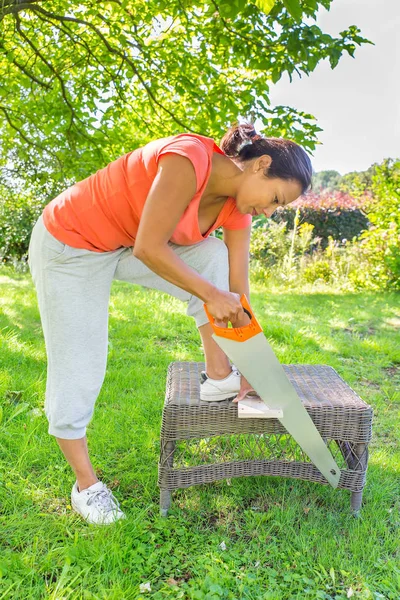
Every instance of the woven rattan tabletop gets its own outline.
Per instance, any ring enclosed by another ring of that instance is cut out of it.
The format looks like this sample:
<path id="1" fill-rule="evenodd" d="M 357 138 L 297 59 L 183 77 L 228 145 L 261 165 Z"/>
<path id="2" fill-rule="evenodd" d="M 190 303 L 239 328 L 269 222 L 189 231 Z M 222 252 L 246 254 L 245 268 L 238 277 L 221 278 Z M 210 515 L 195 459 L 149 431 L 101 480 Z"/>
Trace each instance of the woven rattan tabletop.
<path id="1" fill-rule="evenodd" d="M 325 365 L 299 365 L 289 364 L 282 366 L 287 376 L 291 382 L 305 407 L 315 408 L 334 409 L 341 408 L 372 412 L 372 408 L 360 398 L 357 394 L 338 374 L 332 367 Z M 203 362 L 174 362 L 169 365 L 165 401 L 165 405 L 192 406 L 200 406 L 211 403 L 216 409 L 217 405 L 221 407 L 232 401 L 212 402 L 200 401 L 200 372 L 206 368 Z"/>

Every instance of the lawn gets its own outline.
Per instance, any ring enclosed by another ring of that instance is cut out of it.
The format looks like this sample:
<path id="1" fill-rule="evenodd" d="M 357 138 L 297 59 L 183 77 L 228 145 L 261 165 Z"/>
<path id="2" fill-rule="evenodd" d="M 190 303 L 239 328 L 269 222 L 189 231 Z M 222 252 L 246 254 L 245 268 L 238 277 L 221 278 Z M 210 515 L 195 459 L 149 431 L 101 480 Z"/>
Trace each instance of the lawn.
<path id="1" fill-rule="evenodd" d="M 186 317 L 184 304 L 161 293 L 118 282 L 113 285 L 110 307 L 110 337 L 108 371 L 88 433 L 89 451 L 98 476 L 112 488 L 128 518 L 107 528 L 89 526 L 70 510 L 70 493 L 74 478 L 53 437 L 49 436 L 43 408 L 46 370 L 45 349 L 31 276 L 3 267 L 0 271 L 0 414 L 0 599 L 63 599 L 112 600 L 152 598 L 280 600 L 293 599 L 400 599 L 400 454 L 399 450 L 400 358 L 400 295 L 393 293 L 337 293 L 327 286 L 292 290 L 253 284 L 251 299 L 255 312 L 281 363 L 329 364 L 374 410 L 373 435 L 361 517 L 350 516 L 349 492 L 298 480 L 262 477 L 236 479 L 175 491 L 168 519 L 159 516 L 157 477 L 160 426 L 168 363 L 177 360 L 204 360 L 195 322 Z"/>

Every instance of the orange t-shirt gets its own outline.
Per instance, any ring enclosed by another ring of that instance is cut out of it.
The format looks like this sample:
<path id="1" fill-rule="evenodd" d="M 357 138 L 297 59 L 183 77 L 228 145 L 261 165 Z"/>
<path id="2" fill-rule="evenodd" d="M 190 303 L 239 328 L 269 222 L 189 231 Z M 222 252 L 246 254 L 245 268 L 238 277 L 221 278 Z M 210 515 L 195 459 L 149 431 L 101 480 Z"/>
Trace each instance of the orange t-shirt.
<path id="1" fill-rule="evenodd" d="M 222 226 L 228 229 L 240 229 L 249 226 L 252 220 L 250 214 L 241 214 L 237 209 L 235 199 L 228 197 L 216 221 L 203 237 L 200 231 L 198 221 L 198 206 L 211 172 L 212 158 L 213 152 L 224 154 L 211 138 L 199 135 L 183 133 L 152 141 L 146 145 L 122 156 L 82 181 L 76 183 L 61 193 L 46 206 L 43 213 L 44 224 L 50 233 L 59 240 L 73 247 L 87 249 L 98 252 L 109 251 L 122 247 L 133 247 L 145 202 L 158 169 L 158 161 L 161 156 L 168 153 L 176 153 L 186 157 L 192 162 L 196 175 L 197 183 L 195 195 L 184 212 L 169 240 L 179 245 L 192 245 L 205 239 L 212 231 Z"/>

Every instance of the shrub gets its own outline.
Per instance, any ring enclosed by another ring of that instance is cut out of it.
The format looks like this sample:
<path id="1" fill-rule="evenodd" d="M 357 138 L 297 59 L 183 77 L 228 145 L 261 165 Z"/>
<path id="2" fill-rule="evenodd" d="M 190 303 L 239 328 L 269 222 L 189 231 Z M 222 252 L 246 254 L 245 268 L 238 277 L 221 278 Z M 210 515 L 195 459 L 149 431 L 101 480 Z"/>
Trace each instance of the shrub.
<path id="1" fill-rule="evenodd" d="M 290 239 L 287 233 L 287 227 L 286 223 L 278 223 L 268 220 L 269 221 L 260 222 L 253 228 L 250 245 L 250 257 L 257 260 L 262 260 L 265 266 L 269 267 L 275 265 L 280 264 L 290 248 Z"/>
<path id="2" fill-rule="evenodd" d="M 299 284 L 303 281 L 314 283 L 321 280 L 342 289 L 351 290 L 365 288 L 374 290 L 385 289 L 400 289 L 400 160 L 386 159 L 382 165 L 375 165 L 371 190 L 354 199 L 345 194 L 312 195 L 306 200 L 293 202 L 288 209 L 275 211 L 273 218 L 264 223 L 261 216 L 255 220 L 251 248 L 253 276 L 257 279 Z M 321 205 L 318 211 L 314 209 L 317 202 Z"/>
<path id="3" fill-rule="evenodd" d="M 250 254 L 253 264 L 252 272 L 255 279 L 272 276 L 276 279 L 285 281 L 294 279 L 299 266 L 302 267 L 305 257 L 319 247 L 320 239 L 313 236 L 314 225 L 306 223 L 299 224 L 299 209 L 295 216 L 293 229 L 288 231 L 286 222 L 277 223 L 270 219 L 265 221 L 260 219 L 255 220 L 250 245 Z"/>
<path id="4" fill-rule="evenodd" d="M 14 195 L 6 188 L 2 186 L 0 189 L 0 259 L 2 262 L 20 260 L 26 257 L 28 250 L 29 241 L 32 229 L 35 222 L 43 210 L 44 202 L 31 196 L 22 194 Z"/>
<path id="5" fill-rule="evenodd" d="M 302 274 L 303 278 L 306 282 L 313 283 L 318 280 L 322 280 L 326 282 L 331 282 L 333 274 L 332 268 L 328 261 L 324 260 L 320 260 L 310 264 L 303 270 Z"/>
<path id="6" fill-rule="evenodd" d="M 400 160 L 386 159 L 382 164 L 376 167 L 375 174 L 372 178 L 372 188 L 373 196 L 368 203 L 366 211 L 372 227 L 360 236 L 360 241 L 357 247 L 362 259 L 369 264 L 368 273 L 353 273 L 352 276 L 358 284 L 372 289 L 383 288 L 400 289 Z"/>
<path id="7" fill-rule="evenodd" d="M 321 247 L 325 248 L 328 244 L 329 235 L 341 243 L 345 240 L 351 240 L 358 236 L 370 226 L 363 209 L 369 198 L 367 192 L 361 197 L 355 198 L 346 193 L 324 191 L 318 194 L 310 192 L 301 197 L 284 209 L 278 209 L 271 218 L 276 222 L 286 222 L 289 229 L 293 229 L 296 211 L 299 211 L 299 222 L 312 224 L 314 228 L 314 233 L 320 240 Z"/>

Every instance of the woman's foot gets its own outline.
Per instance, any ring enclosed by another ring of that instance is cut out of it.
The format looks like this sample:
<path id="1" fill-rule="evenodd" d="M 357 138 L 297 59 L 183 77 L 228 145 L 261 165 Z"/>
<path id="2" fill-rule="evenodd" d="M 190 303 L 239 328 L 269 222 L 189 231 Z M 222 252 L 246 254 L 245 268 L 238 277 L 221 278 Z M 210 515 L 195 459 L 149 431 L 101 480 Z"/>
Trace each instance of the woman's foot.
<path id="1" fill-rule="evenodd" d="M 76 481 L 71 492 L 71 505 L 74 511 L 81 515 L 87 522 L 94 524 L 108 524 L 127 517 L 119 507 L 119 503 L 110 490 L 102 481 L 98 481 L 84 490 L 78 491 L 78 485 Z"/>
<path id="2" fill-rule="evenodd" d="M 220 401 L 236 397 L 240 390 L 241 376 L 238 370 L 232 365 L 232 371 L 228 376 L 223 379 L 211 379 L 204 370 L 201 372 L 200 393 L 200 399 L 207 401 Z"/>

